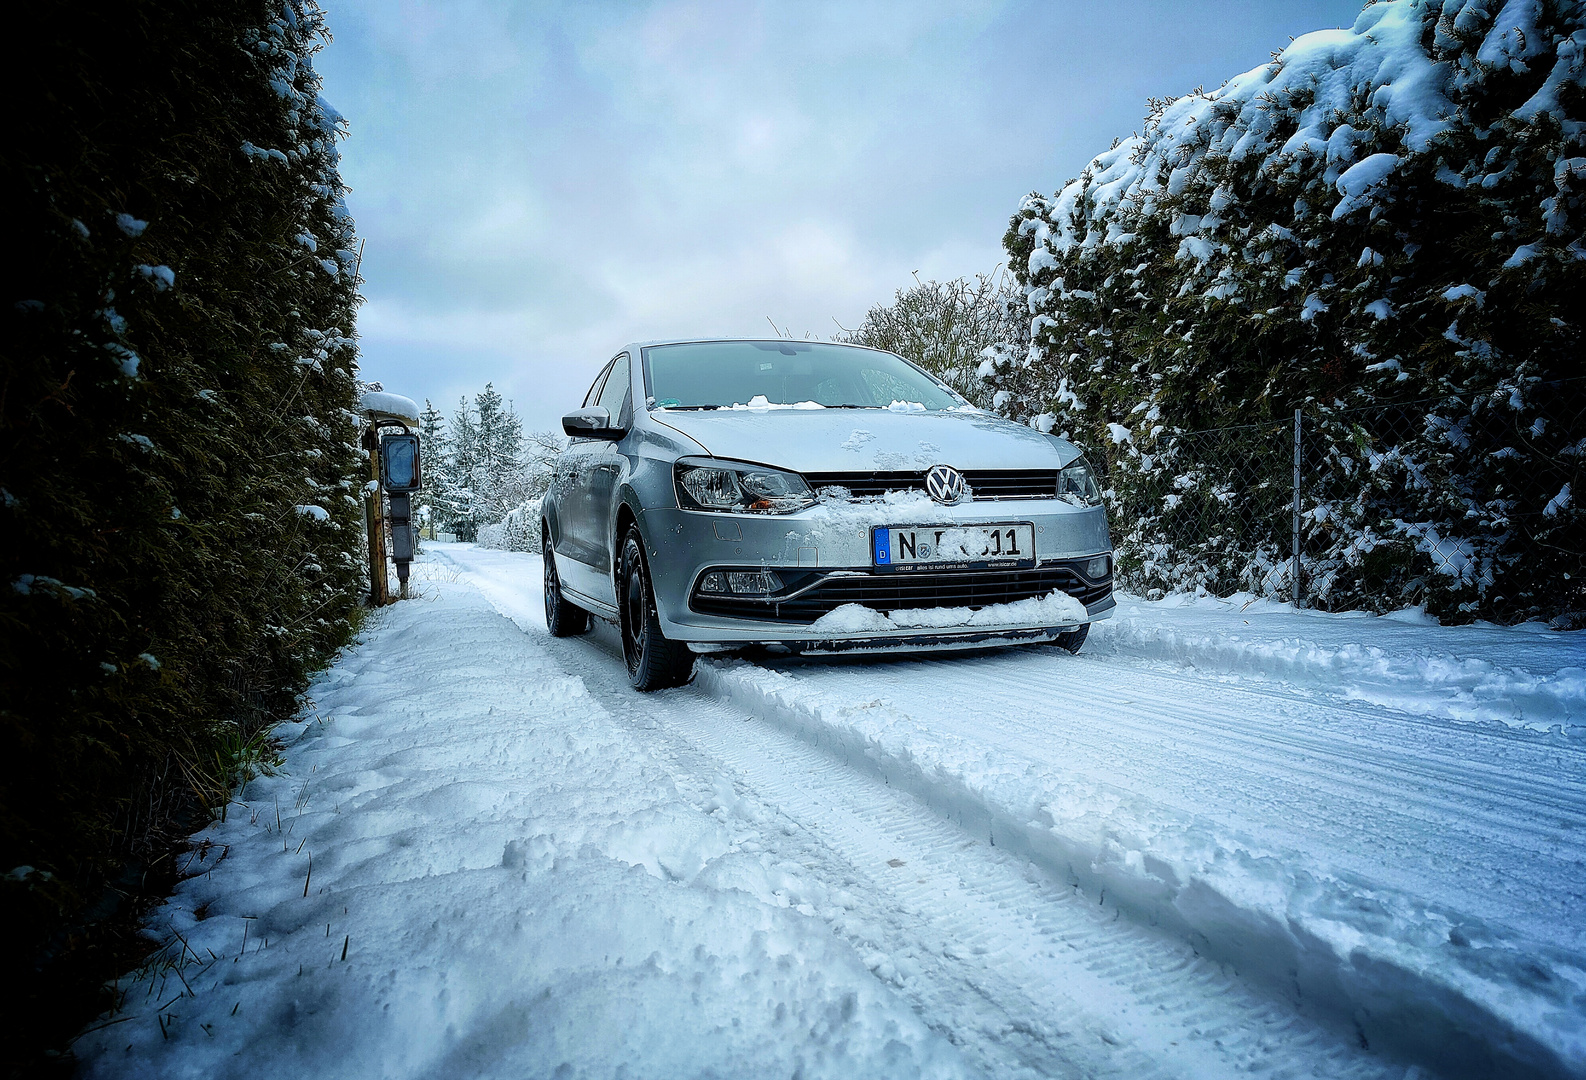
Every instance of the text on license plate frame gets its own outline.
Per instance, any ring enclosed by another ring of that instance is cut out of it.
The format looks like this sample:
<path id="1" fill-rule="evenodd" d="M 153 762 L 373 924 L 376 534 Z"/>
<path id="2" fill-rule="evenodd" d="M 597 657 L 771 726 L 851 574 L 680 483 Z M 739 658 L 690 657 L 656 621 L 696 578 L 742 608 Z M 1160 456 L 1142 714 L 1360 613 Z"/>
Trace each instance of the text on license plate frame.
<path id="1" fill-rule="evenodd" d="M 871 539 L 872 567 L 878 571 L 905 571 L 923 569 L 981 568 L 991 566 L 1014 568 L 1035 566 L 1036 560 L 1034 545 L 1035 529 L 1033 522 L 1002 522 L 996 523 L 878 526 L 872 528 Z M 979 530 L 997 533 L 995 551 L 973 559 L 937 559 L 918 551 L 924 545 L 934 554 L 936 540 L 949 530 Z"/>

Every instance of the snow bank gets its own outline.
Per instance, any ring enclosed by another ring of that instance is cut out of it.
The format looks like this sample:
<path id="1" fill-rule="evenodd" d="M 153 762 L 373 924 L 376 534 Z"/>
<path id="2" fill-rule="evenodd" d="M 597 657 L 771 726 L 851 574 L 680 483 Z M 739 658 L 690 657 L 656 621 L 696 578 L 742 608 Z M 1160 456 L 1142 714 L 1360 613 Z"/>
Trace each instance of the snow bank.
<path id="1" fill-rule="evenodd" d="M 1333 614 L 1304 610 L 1245 594 L 1224 599 L 1178 597 L 1152 602 L 1122 596 L 1112 620 L 1094 625 L 1086 652 L 1141 657 L 1194 667 L 1204 671 L 1271 678 L 1416 715 L 1472 722 L 1500 722 L 1509 726 L 1586 738 L 1586 638 L 1577 633 L 1556 633 L 1537 623 L 1508 628 L 1487 624 L 1443 628 L 1423 613 L 1413 611 L 1378 617 L 1364 613 Z"/>
<path id="2" fill-rule="evenodd" d="M 372 634 L 316 683 L 304 719 L 277 730 L 287 745 L 282 773 L 252 781 L 219 821 L 195 836 L 176 894 L 150 917 L 149 931 L 166 943 L 163 961 L 124 981 L 126 1012 L 76 1043 L 87 1077 L 430 1076 L 959 1076 L 965 1071 L 956 1049 L 936 1035 L 821 922 L 735 888 L 744 857 L 723 822 L 685 801 L 654 754 L 468 586 L 428 582 L 425 600 L 386 608 Z"/>

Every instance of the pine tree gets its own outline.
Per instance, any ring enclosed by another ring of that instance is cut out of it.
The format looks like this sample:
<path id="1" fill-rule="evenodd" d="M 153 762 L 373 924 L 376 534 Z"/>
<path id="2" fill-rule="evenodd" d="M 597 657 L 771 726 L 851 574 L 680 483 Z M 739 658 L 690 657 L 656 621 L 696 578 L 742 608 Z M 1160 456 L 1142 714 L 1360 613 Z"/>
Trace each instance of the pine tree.
<path id="1" fill-rule="evenodd" d="M 427 398 L 420 416 L 420 437 L 423 486 L 414 499 L 416 514 L 421 515 L 419 519 L 447 529 L 456 511 L 452 503 L 451 466 L 452 445 L 443 415 Z"/>
<path id="2" fill-rule="evenodd" d="M 453 509 L 452 528 L 460 540 L 474 540 L 481 526 L 500 521 L 523 498 L 522 455 L 522 423 L 510 404 L 490 383 L 469 403 L 466 398 L 461 399 L 452 421 L 452 450 L 448 475 Z"/>
<path id="3" fill-rule="evenodd" d="M 459 540 L 472 541 L 476 537 L 478 525 L 476 510 L 476 473 L 481 451 L 478 420 L 466 397 L 461 397 L 452 419 L 447 478 L 450 494 L 448 523 Z"/>
<path id="4" fill-rule="evenodd" d="M 512 407 L 490 383 L 474 398 L 478 425 L 478 452 L 475 464 L 476 521 L 480 524 L 499 520 L 520 501 L 521 475 L 522 424 Z"/>

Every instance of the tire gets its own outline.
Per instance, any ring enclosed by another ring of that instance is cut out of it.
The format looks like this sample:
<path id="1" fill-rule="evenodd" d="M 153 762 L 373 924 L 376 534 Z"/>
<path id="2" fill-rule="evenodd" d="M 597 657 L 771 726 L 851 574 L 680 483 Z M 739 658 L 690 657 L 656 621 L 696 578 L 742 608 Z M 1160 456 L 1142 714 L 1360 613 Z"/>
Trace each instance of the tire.
<path id="1" fill-rule="evenodd" d="M 590 613 L 562 598 L 553 549 L 548 526 L 542 522 L 542 543 L 544 566 L 544 596 L 546 623 L 549 631 L 553 637 L 569 637 L 584 633 L 590 626 Z"/>
<path id="2" fill-rule="evenodd" d="M 668 640 L 661 630 L 642 540 L 637 527 L 631 526 L 623 543 L 618 566 L 618 595 L 619 619 L 625 660 L 631 684 L 639 691 L 646 692 L 682 685 L 688 682 L 692 675 L 693 655 L 685 643 Z"/>
<path id="3" fill-rule="evenodd" d="M 1077 654 L 1088 637 L 1090 624 L 1086 623 L 1079 626 L 1076 630 L 1058 635 L 1053 642 L 1053 644 L 1073 654 Z"/>

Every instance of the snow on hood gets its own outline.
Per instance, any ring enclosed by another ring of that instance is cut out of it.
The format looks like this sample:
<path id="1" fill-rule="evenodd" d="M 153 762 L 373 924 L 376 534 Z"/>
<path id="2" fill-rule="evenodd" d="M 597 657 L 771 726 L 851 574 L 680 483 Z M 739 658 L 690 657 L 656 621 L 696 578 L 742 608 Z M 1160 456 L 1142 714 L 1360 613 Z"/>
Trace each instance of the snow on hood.
<path id="1" fill-rule="evenodd" d="M 960 469 L 1059 469 L 1081 454 L 1071 443 L 986 413 L 834 408 L 808 409 L 793 408 L 692 411 L 659 409 L 651 413 L 651 418 L 689 436 L 714 456 L 766 464 L 803 472 L 919 471 L 944 463 Z"/>

